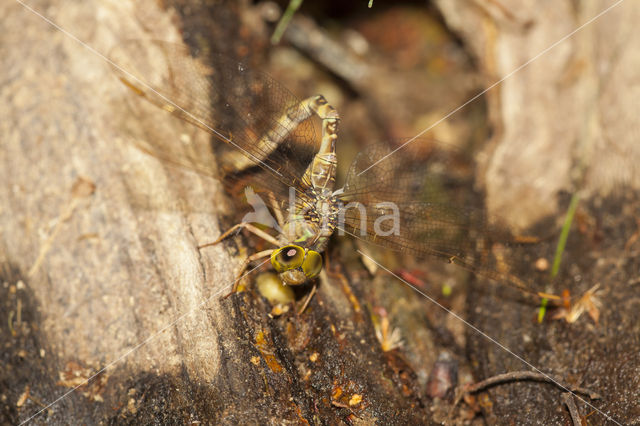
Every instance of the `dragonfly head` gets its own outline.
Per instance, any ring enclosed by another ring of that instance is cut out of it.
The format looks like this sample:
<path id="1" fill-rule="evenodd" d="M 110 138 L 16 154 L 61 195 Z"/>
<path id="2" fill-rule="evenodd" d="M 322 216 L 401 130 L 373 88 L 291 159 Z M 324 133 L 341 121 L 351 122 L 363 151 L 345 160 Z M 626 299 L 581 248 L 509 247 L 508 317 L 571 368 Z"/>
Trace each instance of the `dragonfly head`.
<path id="1" fill-rule="evenodd" d="M 271 263 L 285 284 L 292 285 L 301 285 L 314 278 L 319 274 L 322 268 L 322 256 L 316 251 L 293 244 L 288 244 L 274 251 L 271 256 Z"/>

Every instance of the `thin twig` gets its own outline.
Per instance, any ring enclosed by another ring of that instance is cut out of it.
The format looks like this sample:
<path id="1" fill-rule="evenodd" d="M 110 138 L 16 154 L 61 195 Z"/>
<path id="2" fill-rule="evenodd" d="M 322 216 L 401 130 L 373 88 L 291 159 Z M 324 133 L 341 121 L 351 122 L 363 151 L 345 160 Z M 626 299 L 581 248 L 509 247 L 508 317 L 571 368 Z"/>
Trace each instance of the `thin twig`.
<path id="1" fill-rule="evenodd" d="M 525 381 L 523 380 L 546 382 L 551 383 L 565 390 L 568 389 L 573 393 L 577 393 L 585 395 L 592 399 L 601 399 L 600 395 L 585 388 L 577 387 L 573 387 L 558 380 L 548 375 L 532 371 L 517 371 L 497 375 L 477 383 L 459 388 L 458 394 L 454 406 L 457 405 L 464 395 L 478 392 L 486 388 L 494 386 L 502 383 L 506 383 L 516 381 Z"/>
<path id="2" fill-rule="evenodd" d="M 286 41 L 329 70 L 334 74 L 344 80 L 357 91 L 366 91 L 370 89 L 367 85 L 373 72 L 369 64 L 352 51 L 333 39 L 326 30 L 320 27 L 312 20 L 303 16 L 295 16 L 291 21 L 287 30 L 283 37 Z"/>
<path id="3" fill-rule="evenodd" d="M 581 421 L 579 413 L 574 401 L 572 393 L 567 392 L 563 393 L 561 397 L 563 402 L 567 407 L 571 417 L 574 426 L 581 426 Z"/>

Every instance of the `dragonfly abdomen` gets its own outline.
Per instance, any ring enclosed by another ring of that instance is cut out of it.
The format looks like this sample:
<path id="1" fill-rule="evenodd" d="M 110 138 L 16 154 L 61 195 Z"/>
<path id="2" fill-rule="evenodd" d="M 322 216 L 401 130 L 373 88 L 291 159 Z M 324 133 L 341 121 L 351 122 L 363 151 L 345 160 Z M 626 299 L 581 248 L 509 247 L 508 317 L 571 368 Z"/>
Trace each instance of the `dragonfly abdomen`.
<path id="1" fill-rule="evenodd" d="M 312 98 L 309 106 L 322 120 L 322 138 L 320 148 L 305 172 L 302 180 L 305 185 L 312 188 L 321 189 L 332 190 L 334 186 L 337 163 L 337 159 L 335 151 L 335 146 L 337 139 L 337 129 L 340 118 L 337 112 L 325 99 L 321 94 Z"/>

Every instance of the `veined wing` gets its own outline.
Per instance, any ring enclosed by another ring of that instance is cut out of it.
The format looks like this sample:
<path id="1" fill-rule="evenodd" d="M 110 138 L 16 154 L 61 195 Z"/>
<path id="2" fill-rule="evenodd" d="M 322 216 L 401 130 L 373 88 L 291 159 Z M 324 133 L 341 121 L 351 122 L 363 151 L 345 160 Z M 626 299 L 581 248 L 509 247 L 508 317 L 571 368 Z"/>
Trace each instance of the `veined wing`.
<path id="1" fill-rule="evenodd" d="M 480 275 L 514 286 L 526 292 L 534 293 L 534 288 L 528 283 L 510 273 L 509 262 L 502 258 L 494 243 L 513 244 L 513 239 L 507 229 L 489 220 L 477 197 L 469 190 L 460 190 L 464 186 L 457 180 L 450 177 L 454 170 L 455 154 L 434 145 L 423 161 L 417 162 L 407 158 L 400 152 L 392 154 L 388 145 L 375 145 L 366 149 L 357 156 L 350 167 L 341 200 L 347 206 L 342 213 L 343 219 L 340 224 L 346 233 L 374 244 L 420 257 L 433 256 L 442 258 Z M 388 155 L 385 159 L 372 167 L 374 163 Z"/>
<path id="2" fill-rule="evenodd" d="M 172 114 L 209 132 L 217 139 L 232 147 L 224 151 L 220 159 L 227 174 L 253 166 L 260 166 L 270 174 L 270 189 L 278 195 L 285 196 L 289 187 L 297 187 L 297 183 L 316 151 L 317 145 L 312 117 L 295 125 L 281 118 L 287 114 L 294 114 L 299 101 L 285 88 L 264 73 L 251 70 L 242 64 L 217 54 L 200 52 L 193 55 L 186 46 L 156 41 L 128 41 L 113 49 L 110 56 L 115 65 L 114 71 L 121 81 L 138 95 Z M 207 166 L 202 164 L 196 154 L 189 158 L 185 151 L 163 141 L 149 141 L 143 149 L 162 159 L 200 171 Z M 277 149 L 273 149 L 274 144 L 264 144 L 265 139 L 278 140 Z"/>

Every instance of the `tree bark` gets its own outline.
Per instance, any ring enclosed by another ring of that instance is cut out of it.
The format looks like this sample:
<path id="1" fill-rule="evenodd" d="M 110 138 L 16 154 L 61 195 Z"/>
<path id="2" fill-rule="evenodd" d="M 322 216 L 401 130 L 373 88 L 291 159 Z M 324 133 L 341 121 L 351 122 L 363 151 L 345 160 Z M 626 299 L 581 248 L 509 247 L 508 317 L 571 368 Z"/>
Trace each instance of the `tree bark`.
<path id="1" fill-rule="evenodd" d="M 209 9 L 177 4 L 171 10 L 159 10 L 156 2 L 87 2 L 43 1 L 30 4 L 31 10 L 15 2 L 3 3 L 2 68 L 2 142 L 0 152 L 2 182 L 2 246 L 3 280 L 9 328 L 3 327 L 3 339 L 9 350 L 6 374 L 2 373 L 3 421 L 18 422 L 32 419 L 44 423 L 140 422 L 145 423 L 288 423 L 337 422 L 356 416 L 363 421 L 429 422 L 421 396 L 403 384 L 377 344 L 370 319 L 345 290 L 323 286 L 307 315 L 299 319 L 293 311 L 278 320 L 269 317 L 269 306 L 254 293 L 239 293 L 223 300 L 234 282 L 235 271 L 248 252 L 241 246 L 232 257 L 223 244 L 198 251 L 198 245 L 212 241 L 221 233 L 218 218 L 234 216 L 220 182 L 199 174 L 174 168 L 138 150 L 128 138 L 162 137 L 177 141 L 186 136 L 205 139 L 209 136 L 136 99 L 116 78 L 105 58 L 111 48 L 125 39 L 159 39 L 179 42 L 180 14 L 196 16 L 206 10 L 215 21 L 216 38 L 233 47 L 246 35 L 245 3 L 219 2 Z"/>
<path id="2" fill-rule="evenodd" d="M 602 1 L 572 2 L 490 2 L 486 4 L 442 1 L 438 3 L 449 26 L 461 34 L 485 74 L 489 109 L 494 134 L 491 154 L 486 162 L 486 173 L 481 174 L 487 193 L 487 204 L 490 211 L 507 219 L 520 231 L 558 212 L 557 193 L 583 190 L 586 196 L 605 195 L 624 186 L 634 190 L 640 188 L 640 170 L 637 165 L 640 157 L 640 146 L 637 142 L 638 123 L 633 112 L 637 106 L 634 64 L 638 63 L 639 53 L 632 47 L 640 36 L 634 24 L 640 11 L 634 4 Z"/>

